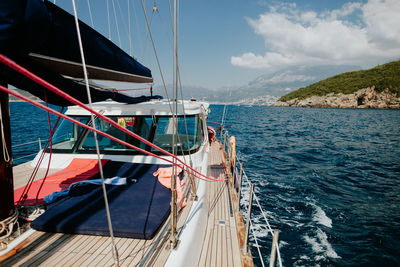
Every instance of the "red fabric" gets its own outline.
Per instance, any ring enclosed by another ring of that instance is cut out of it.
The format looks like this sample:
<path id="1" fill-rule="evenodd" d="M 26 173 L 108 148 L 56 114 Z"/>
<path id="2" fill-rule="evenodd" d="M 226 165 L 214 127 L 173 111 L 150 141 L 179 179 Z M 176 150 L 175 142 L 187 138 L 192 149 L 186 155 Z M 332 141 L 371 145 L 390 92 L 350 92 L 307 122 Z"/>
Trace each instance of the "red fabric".
<path id="1" fill-rule="evenodd" d="M 157 177 L 158 175 L 158 181 L 165 187 L 169 189 L 171 189 L 171 179 L 173 171 L 173 167 L 166 167 L 164 168 L 160 168 L 155 172 L 152 174 Z M 184 186 L 185 182 L 178 179 L 176 179 L 177 202 L 177 206 L 181 200 L 183 196 L 183 192 L 182 187 Z M 181 173 L 183 169 L 181 168 L 184 166 L 181 166 L 176 168 L 177 175 Z M 182 202 L 181 207 L 182 208 L 186 206 L 186 200 L 185 198 Z"/>
<path id="2" fill-rule="evenodd" d="M 44 196 L 48 195 L 54 192 L 63 190 L 68 189 L 71 184 L 77 182 L 90 178 L 99 173 L 99 167 L 97 159 L 79 159 L 75 158 L 66 168 L 55 173 L 50 175 L 46 178 L 42 188 L 39 193 L 37 201 L 36 196 L 39 189 L 44 178 L 34 181 L 31 186 L 26 199 L 21 200 L 20 206 L 29 206 L 45 204 L 43 200 Z M 26 186 L 14 190 L 14 201 L 16 205 L 21 196 Z M 110 160 L 101 160 L 102 166 Z"/>
<path id="3" fill-rule="evenodd" d="M 181 160 L 177 158 L 169 152 L 159 147 L 138 135 L 122 127 L 116 122 L 109 118 L 91 109 L 81 102 L 47 82 L 16 63 L 0 53 L 0 62 L 19 72 L 23 75 L 35 82 L 43 86 L 59 95 L 68 100 L 72 103 L 81 107 L 89 111 L 95 115 L 109 123 L 115 127 L 120 130 L 165 154 L 172 157 L 177 159 L 181 163 L 194 173 L 192 174 L 201 180 L 212 181 L 225 181 L 225 179 L 215 179 L 206 176 L 194 169 L 187 165 Z M 0 85 L 0 90 L 17 97 L 42 109 L 47 110 L 58 116 L 65 118 L 71 121 L 73 121 L 63 114 L 60 113 L 42 105 L 37 102 L 30 99 L 18 93 L 14 90 L 10 90 L 5 87 Z M 172 163 L 171 161 L 132 145 L 101 132 L 92 128 L 92 130 L 115 141 L 119 142 L 144 153 L 168 162 Z M 90 127 L 75 121 L 73 122 L 86 128 Z"/>

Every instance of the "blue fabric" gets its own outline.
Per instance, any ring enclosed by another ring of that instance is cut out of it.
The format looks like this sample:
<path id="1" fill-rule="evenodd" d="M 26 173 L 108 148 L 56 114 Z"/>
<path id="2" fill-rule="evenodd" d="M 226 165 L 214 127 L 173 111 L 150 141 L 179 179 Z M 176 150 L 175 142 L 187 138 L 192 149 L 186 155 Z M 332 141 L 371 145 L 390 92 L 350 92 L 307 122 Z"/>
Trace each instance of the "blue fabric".
<path id="1" fill-rule="evenodd" d="M 48 67 L 36 62 L 29 57 L 29 53 L 35 53 L 47 56 L 79 63 L 81 59 L 75 25 L 73 16 L 48 1 L 32 0 L 14 0 L 10 1 L 0 1 L 0 52 L 45 80 L 84 103 L 88 103 L 85 86 L 63 76 Z M 106 38 L 82 22 L 80 22 L 80 28 L 85 54 L 86 63 L 91 66 L 147 77 L 152 77 L 149 69 L 142 65 Z M 71 103 L 0 63 L 0 78 L 5 82 L 30 93 L 44 100 L 46 96 L 48 102 L 55 105 L 69 106 Z M 112 99 L 118 102 L 133 104 L 143 102 L 155 98 L 159 100 L 160 96 L 149 97 L 145 96 L 135 98 L 114 92 L 104 91 L 90 87 L 93 102 L 103 101 L 107 99 Z"/>
<path id="2" fill-rule="evenodd" d="M 102 185 L 102 179 L 89 179 L 91 180 L 79 181 L 81 182 L 72 183 L 69 188 L 61 191 L 53 192 L 52 194 L 45 196 L 43 200 L 48 204 L 54 203 L 56 201 L 64 197 L 68 196 L 70 191 L 73 190 L 74 187 L 90 185 Z M 126 185 L 129 183 L 136 182 L 136 179 L 131 178 L 131 179 L 116 176 L 116 177 L 104 179 L 104 184 L 109 185 Z"/>
<path id="3" fill-rule="evenodd" d="M 104 167 L 105 176 L 121 176 L 129 178 L 135 178 L 137 182 L 124 185 L 106 185 L 108 198 L 114 233 L 118 237 L 125 237 L 145 239 L 152 239 L 170 213 L 170 207 L 171 191 L 159 183 L 157 177 L 153 177 L 153 172 L 157 171 L 159 167 L 167 167 L 163 165 L 137 164 L 132 163 L 112 162 L 107 162 Z M 104 206 L 103 192 L 101 186 L 95 185 L 86 185 L 84 186 L 72 187 L 67 197 L 61 199 L 50 205 L 45 213 L 32 222 L 31 227 L 37 230 L 49 232 L 58 232 L 76 234 L 109 235 L 106 213 Z M 95 175 L 94 179 L 99 178 Z"/>

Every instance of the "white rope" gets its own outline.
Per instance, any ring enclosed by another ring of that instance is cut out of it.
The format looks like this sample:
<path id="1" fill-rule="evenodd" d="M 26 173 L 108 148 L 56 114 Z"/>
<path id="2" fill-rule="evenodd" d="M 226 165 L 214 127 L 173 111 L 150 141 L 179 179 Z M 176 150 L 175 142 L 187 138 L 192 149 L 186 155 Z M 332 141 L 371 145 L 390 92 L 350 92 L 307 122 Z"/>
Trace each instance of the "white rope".
<path id="1" fill-rule="evenodd" d="M 125 21 L 124 13 L 122 12 L 121 5 L 120 6 L 119 1 L 117 1 L 117 2 L 119 13 L 122 19 L 121 20 L 123 24 L 124 27 L 123 27 L 125 31 L 125 33 L 128 37 L 128 40 L 131 45 L 131 36 L 127 28 L 128 28 Z M 129 8 L 128 6 L 128 10 L 129 12 Z M 128 4 L 129 2 L 129 0 L 128 0 Z"/>
<path id="2" fill-rule="evenodd" d="M 267 219 L 263 209 L 256 194 L 253 192 L 254 199 L 256 200 L 257 205 L 259 208 L 263 217 L 265 222 L 266 222 L 268 230 L 271 234 L 273 238 L 274 234 L 274 233 L 269 223 L 268 219 Z M 280 267 L 282 266 L 282 263 L 279 248 L 278 244 L 276 244 L 278 258 L 278 262 Z M 248 184 L 250 184 L 250 182 L 246 173 L 244 169 L 243 170 L 243 175 L 245 178 Z M 238 158 L 238 162 L 240 162 L 239 160 Z M 268 236 L 268 231 L 267 234 Z"/>
<path id="3" fill-rule="evenodd" d="M 111 25 L 110 21 L 109 6 L 109 0 L 106 0 L 107 11 L 108 27 L 108 39 L 111 40 Z"/>
<path id="4" fill-rule="evenodd" d="M 91 10 L 90 1 L 91 0 L 87 0 L 88 7 L 90 19 L 92 28 L 94 28 L 94 24 Z"/>
<path id="5" fill-rule="evenodd" d="M 145 7 L 143 0 L 141 0 L 142 8 L 144 13 L 147 29 L 152 43 L 153 49 L 156 59 L 160 73 L 160 74 L 164 88 L 166 95 L 167 99 L 169 99 L 169 98 L 168 94 L 164 77 L 159 60 L 154 41 L 152 35 L 146 12 Z M 172 110 L 170 103 L 169 102 L 170 110 Z"/>
<path id="6" fill-rule="evenodd" d="M 130 12 L 130 0 L 127 0 L 128 8 L 128 29 L 129 45 L 129 54 L 132 58 L 132 44 L 131 33 Z"/>
<path id="7" fill-rule="evenodd" d="M 107 194 L 105 185 L 104 181 L 104 177 L 103 170 L 101 162 L 99 146 L 97 138 L 97 134 L 94 130 L 94 136 L 96 148 L 97 155 L 102 183 L 102 186 L 104 198 L 107 217 L 111 240 L 112 245 L 112 249 L 114 260 L 115 265 L 119 267 L 119 260 L 118 253 L 115 242 L 114 237 L 111 218 L 109 208 Z M 86 66 L 83 48 L 80 31 L 76 8 L 75 4 L 75 0 L 72 0 L 73 7 L 76 27 L 79 44 L 80 51 L 82 62 L 83 71 L 86 84 L 86 88 L 88 99 L 90 109 L 93 109 L 92 104 L 90 91 L 89 87 L 89 83 Z M 96 131 L 96 126 L 94 116 L 91 112 L 91 118 L 92 126 Z"/>
<path id="8" fill-rule="evenodd" d="M 132 3 L 132 7 L 135 20 L 136 32 L 137 32 L 136 34 L 137 36 L 141 36 L 142 35 L 141 32 L 138 21 L 138 19 L 137 15 L 134 0 Z M 145 46 L 143 38 L 138 38 L 140 42 L 143 51 Z M 139 42 L 136 39 L 135 44 Z M 144 61 L 144 57 L 142 57 L 141 60 Z M 146 26 L 144 26 L 145 28 L 146 30 Z"/>
<path id="9" fill-rule="evenodd" d="M 116 14 L 115 3 L 114 5 L 114 0 L 111 0 L 113 8 L 114 13 L 114 17 L 116 25 L 117 34 L 119 42 L 119 47 L 123 48 L 122 47 L 122 45 L 119 31 L 119 27 L 117 18 Z"/>
<path id="10" fill-rule="evenodd" d="M 258 243 L 258 241 L 255 235 L 255 233 L 252 222 L 250 220 L 250 226 L 253 237 L 256 244 L 257 249 L 261 262 L 262 266 L 265 267 L 263 258 L 261 253 L 260 246 Z"/>
<path id="11" fill-rule="evenodd" d="M 11 159 L 8 151 L 6 142 L 4 129 L 3 120 L 2 107 L 0 103 L 0 113 L 1 135 L 2 143 L 3 157 L 5 162 L 9 163 Z"/>
<path id="12" fill-rule="evenodd" d="M 2 233 L 5 232 L 5 234 L 1 236 L 0 235 L 0 240 L 3 240 L 9 237 L 12 233 L 14 226 L 17 222 L 18 218 L 18 213 L 17 209 L 15 209 L 13 215 L 7 218 L 2 221 L 0 221 L 0 234 L 4 234 Z"/>

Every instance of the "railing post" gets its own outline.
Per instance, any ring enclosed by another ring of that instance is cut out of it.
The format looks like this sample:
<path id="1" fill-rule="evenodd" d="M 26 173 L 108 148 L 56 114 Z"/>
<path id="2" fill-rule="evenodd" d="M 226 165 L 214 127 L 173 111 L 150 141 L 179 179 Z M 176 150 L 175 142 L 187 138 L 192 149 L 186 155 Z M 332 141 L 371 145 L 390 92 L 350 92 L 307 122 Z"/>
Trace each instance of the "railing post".
<path id="1" fill-rule="evenodd" d="M 241 162 L 240 164 L 240 171 L 238 185 L 238 202 L 237 211 L 239 212 L 240 210 L 240 206 L 241 192 L 242 181 L 243 167 Z"/>
<path id="2" fill-rule="evenodd" d="M 243 245 L 242 251 L 247 254 L 248 254 L 248 241 L 250 225 L 251 215 L 252 206 L 253 192 L 253 184 L 250 184 L 249 202 L 248 210 L 247 214 L 246 229 L 245 237 L 245 241 Z"/>
<path id="3" fill-rule="evenodd" d="M 270 259 L 269 267 L 273 267 L 275 266 L 276 256 L 276 252 L 278 243 L 279 231 L 274 231 L 274 234 L 272 243 Z"/>
<path id="4" fill-rule="evenodd" d="M 41 144 L 41 140 L 39 136 L 38 140 L 39 146 L 39 151 L 42 150 Z"/>

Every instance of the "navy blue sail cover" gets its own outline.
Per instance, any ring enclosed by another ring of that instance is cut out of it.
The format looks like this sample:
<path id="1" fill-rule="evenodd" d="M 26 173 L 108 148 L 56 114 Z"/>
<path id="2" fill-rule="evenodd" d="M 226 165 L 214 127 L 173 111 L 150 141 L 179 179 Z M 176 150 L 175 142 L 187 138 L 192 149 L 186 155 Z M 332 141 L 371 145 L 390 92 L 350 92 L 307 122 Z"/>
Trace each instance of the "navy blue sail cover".
<path id="1" fill-rule="evenodd" d="M 103 168 L 105 177 L 113 177 L 117 176 L 131 178 L 137 181 L 126 185 L 107 185 L 107 192 L 114 234 L 116 237 L 124 237 L 144 239 L 151 239 L 158 231 L 169 215 L 170 210 L 171 190 L 163 186 L 153 174 L 160 167 L 166 167 L 165 165 L 141 164 L 131 163 L 115 162 L 111 161 L 106 163 Z M 32 228 L 42 231 L 67 233 L 74 234 L 109 235 L 107 220 L 102 189 L 100 185 L 87 185 L 71 189 L 68 196 L 57 201 L 49 206 L 45 213 L 31 223 Z M 93 179 L 98 179 L 99 175 L 93 177 Z"/>
<path id="2" fill-rule="evenodd" d="M 40 77 L 81 101 L 87 103 L 87 98 L 84 93 L 85 86 L 71 79 L 66 78 L 62 75 L 80 78 L 83 77 L 78 39 L 73 16 L 48 1 L 34 0 L 15 0 L 11 1 L 0 1 L 0 52 Z M 106 38 L 84 23 L 79 21 L 86 62 L 88 66 L 89 78 L 107 80 L 148 82 L 152 81 L 151 71 L 142 65 Z M 72 105 L 55 94 L 40 86 L 5 66 L 0 65 L 0 77 L 3 81 L 25 90 L 42 99 L 47 98 L 48 103 L 65 106 Z M 110 98 L 120 102 L 135 103 L 145 100 L 143 98 L 131 98 L 118 93 L 90 88 L 94 101 L 102 101 Z"/>

